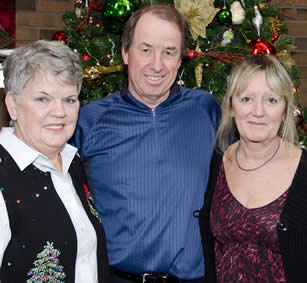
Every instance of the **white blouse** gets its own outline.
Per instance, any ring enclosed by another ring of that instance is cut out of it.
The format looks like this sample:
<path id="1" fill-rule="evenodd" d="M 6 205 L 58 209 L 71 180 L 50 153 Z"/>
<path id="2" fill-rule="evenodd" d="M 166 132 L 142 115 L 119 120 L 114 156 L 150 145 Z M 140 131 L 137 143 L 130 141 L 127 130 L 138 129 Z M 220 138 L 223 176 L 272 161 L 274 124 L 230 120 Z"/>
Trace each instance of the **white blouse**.
<path id="1" fill-rule="evenodd" d="M 77 235 L 77 254 L 75 272 L 75 283 L 94 283 L 98 282 L 97 265 L 97 242 L 96 233 L 82 205 L 73 185 L 68 169 L 77 151 L 76 147 L 66 144 L 64 148 L 61 152 L 63 172 L 57 171 L 47 157 L 29 147 L 13 134 L 13 128 L 3 128 L 0 132 L 0 144 L 6 149 L 22 171 L 32 163 L 43 172 L 50 172 L 53 184 L 58 195 L 62 201 L 70 217 Z M 2 263 L 4 252 L 11 238 L 11 233 L 8 215 L 2 193 L 0 190 L 0 267 Z"/>

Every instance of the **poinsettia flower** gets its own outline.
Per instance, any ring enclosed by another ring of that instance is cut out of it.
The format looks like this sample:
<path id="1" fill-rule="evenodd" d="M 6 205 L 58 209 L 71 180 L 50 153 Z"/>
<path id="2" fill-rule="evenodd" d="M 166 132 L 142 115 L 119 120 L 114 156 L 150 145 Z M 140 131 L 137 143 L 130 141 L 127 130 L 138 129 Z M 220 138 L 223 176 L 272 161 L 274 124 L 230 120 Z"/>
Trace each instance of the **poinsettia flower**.
<path id="1" fill-rule="evenodd" d="M 219 10 L 219 8 L 214 8 L 214 0 L 174 0 L 175 8 L 183 14 L 189 25 L 190 31 L 194 40 L 196 40 L 199 36 L 206 39 L 206 28 L 211 22 Z"/>

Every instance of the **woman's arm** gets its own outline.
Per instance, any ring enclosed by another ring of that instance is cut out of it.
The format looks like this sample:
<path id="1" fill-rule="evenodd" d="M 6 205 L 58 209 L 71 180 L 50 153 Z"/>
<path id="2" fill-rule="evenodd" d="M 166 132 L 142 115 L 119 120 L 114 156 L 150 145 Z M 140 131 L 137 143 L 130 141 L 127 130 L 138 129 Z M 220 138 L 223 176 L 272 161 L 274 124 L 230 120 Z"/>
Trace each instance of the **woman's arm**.
<path id="1" fill-rule="evenodd" d="M 5 203 L 1 190 L 0 191 L 0 232 L 1 230 L 0 237 L 0 266 L 1 268 L 4 253 L 9 242 L 11 238 L 11 232 L 10 227 L 9 220 Z"/>

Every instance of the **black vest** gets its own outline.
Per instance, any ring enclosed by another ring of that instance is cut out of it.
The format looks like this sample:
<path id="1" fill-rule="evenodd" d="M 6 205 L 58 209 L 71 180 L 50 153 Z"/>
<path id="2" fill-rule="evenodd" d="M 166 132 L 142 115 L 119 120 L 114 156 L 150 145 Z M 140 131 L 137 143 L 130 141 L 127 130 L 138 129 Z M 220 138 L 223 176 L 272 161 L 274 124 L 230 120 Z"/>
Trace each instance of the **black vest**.
<path id="1" fill-rule="evenodd" d="M 0 272 L 0 279 L 2 283 L 7 283 L 26 282 L 33 274 L 27 274 L 31 269 L 35 268 L 34 261 L 39 260 L 37 255 L 43 251 L 48 242 L 53 244 L 54 251 L 60 251 L 54 255 L 54 265 L 48 264 L 49 268 L 54 272 L 65 272 L 65 277 L 62 282 L 75 282 L 75 265 L 77 249 L 77 240 L 74 228 L 68 213 L 56 192 L 52 182 L 50 172 L 44 173 L 32 165 L 28 166 L 25 170 L 21 171 L 15 162 L 4 148 L 0 144 L 0 188 L 2 191 L 7 208 L 12 236 L 10 241 L 5 251 Z M 88 186 L 84 170 L 80 162 L 79 158 L 75 157 L 69 169 L 73 182 L 75 188 L 83 206 L 97 234 L 97 242 L 98 282 L 110 282 L 108 262 L 106 253 L 105 238 L 104 232 L 101 224 L 96 216 L 91 212 L 84 186 Z M 40 274 L 40 270 L 33 270 L 36 275 Z M 39 262 L 46 262 L 47 258 L 42 258 Z"/>

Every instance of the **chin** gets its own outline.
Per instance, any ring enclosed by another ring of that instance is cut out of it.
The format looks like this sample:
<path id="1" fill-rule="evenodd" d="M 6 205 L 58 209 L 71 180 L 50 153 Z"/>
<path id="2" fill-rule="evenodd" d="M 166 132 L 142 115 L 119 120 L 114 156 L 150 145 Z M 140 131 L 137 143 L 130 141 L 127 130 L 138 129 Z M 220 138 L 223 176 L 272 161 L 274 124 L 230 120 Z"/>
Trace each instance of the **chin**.
<path id="1" fill-rule="evenodd" d="M 248 138 L 247 141 L 254 143 L 264 143 L 269 141 L 271 139 L 269 138 Z"/>
<path id="2" fill-rule="evenodd" d="M 47 142 L 46 141 L 47 146 L 54 148 L 59 148 L 61 150 L 65 145 L 67 141 L 65 138 L 65 140 L 63 139 L 59 140 L 53 140 L 51 143 L 50 140 Z"/>

